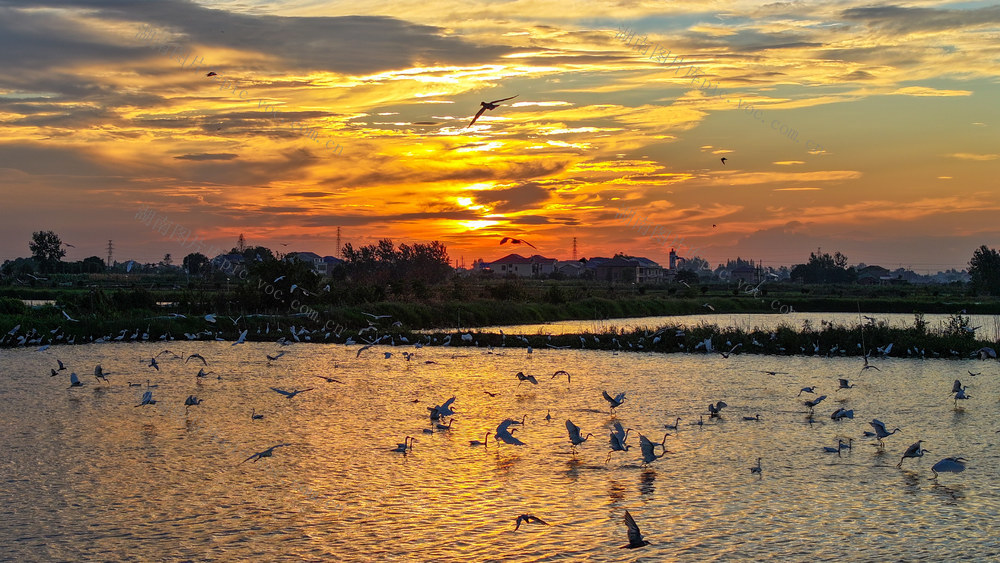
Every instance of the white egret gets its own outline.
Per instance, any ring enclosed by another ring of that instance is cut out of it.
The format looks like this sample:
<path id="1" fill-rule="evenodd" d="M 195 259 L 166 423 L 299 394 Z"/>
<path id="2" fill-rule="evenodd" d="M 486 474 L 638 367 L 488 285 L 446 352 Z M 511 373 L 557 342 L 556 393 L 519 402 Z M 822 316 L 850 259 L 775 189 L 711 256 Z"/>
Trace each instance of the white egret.
<path id="1" fill-rule="evenodd" d="M 70 387 L 79 387 L 83 386 L 83 384 L 75 373 L 71 373 L 70 376 L 70 381 L 71 383 Z"/>
<path id="2" fill-rule="evenodd" d="M 252 420 L 256 420 L 263 419 L 265 415 L 261 414 L 256 414 L 255 409 L 252 409 L 252 413 L 251 418 Z"/>
<path id="3" fill-rule="evenodd" d="M 517 429 L 509 429 L 510 425 L 515 422 L 511 419 L 506 419 L 498 425 L 495 435 L 495 439 L 513 445 L 524 445 L 523 442 L 513 436 L 513 432 Z"/>
<path id="4" fill-rule="evenodd" d="M 549 525 L 548 523 L 541 519 L 533 515 L 527 514 L 522 514 L 517 517 L 515 521 L 515 527 L 514 531 L 518 530 L 522 522 L 526 524 L 534 522 L 545 525 Z"/>
<path id="5" fill-rule="evenodd" d="M 902 461 L 907 458 L 911 458 L 922 457 L 927 450 L 924 450 L 921 446 L 924 440 L 917 440 L 919 441 L 909 446 L 902 455 L 900 461 L 896 467 L 901 468 Z"/>
<path id="6" fill-rule="evenodd" d="M 884 423 L 876 419 L 874 419 L 869 423 L 875 431 L 874 436 L 877 437 L 880 447 L 884 447 L 883 439 L 897 432 L 902 432 L 897 426 L 892 432 L 888 432 Z"/>
<path id="7" fill-rule="evenodd" d="M 436 424 L 436 428 L 440 430 L 450 430 L 452 424 L 454 419 L 453 418 L 449 419 L 448 424 L 444 424 L 438 423 Z"/>
<path id="8" fill-rule="evenodd" d="M 849 389 L 855 386 L 854 384 L 849 384 L 849 383 L 848 379 L 846 379 L 840 378 L 839 380 L 838 378 L 839 385 L 838 390 L 841 389 Z"/>
<path id="9" fill-rule="evenodd" d="M 679 427 L 678 424 L 681 420 L 681 417 L 676 417 L 674 425 L 668 424 L 665 425 L 665 428 L 669 430 L 678 430 Z"/>
<path id="10" fill-rule="evenodd" d="M 104 372 L 102 366 L 99 364 L 95 366 L 94 374 L 96 379 L 102 380 L 106 382 L 108 381 L 106 376 L 111 374 L 108 372 Z"/>
<path id="11" fill-rule="evenodd" d="M 953 384 L 953 386 L 951 390 L 951 393 L 957 393 L 962 390 L 962 385 L 959 379 L 956 379 Z"/>
<path id="12" fill-rule="evenodd" d="M 565 375 L 567 378 L 567 384 L 570 384 L 571 380 L 571 376 L 567 371 L 563 370 L 559 370 L 554 373 L 552 377 L 553 379 L 560 375 Z"/>
<path id="13" fill-rule="evenodd" d="M 823 447 L 823 451 L 827 453 L 837 453 L 839 457 L 843 448 L 843 440 L 838 439 L 838 443 L 837 447 L 833 447 L 825 446 Z"/>
<path id="14" fill-rule="evenodd" d="M 961 457 L 949 457 L 941 460 L 934 464 L 931 469 L 935 476 L 929 479 L 937 479 L 939 473 L 944 472 L 959 473 L 965 470 L 965 464 L 968 460 Z"/>
<path id="15" fill-rule="evenodd" d="M 626 444 L 628 432 L 632 429 L 624 429 L 619 421 L 614 421 L 609 441 L 611 449 L 605 462 L 608 463 L 614 451 L 627 451 L 630 447 L 630 445 Z"/>
<path id="16" fill-rule="evenodd" d="M 967 387 L 963 386 L 962 388 L 958 390 L 955 394 L 954 401 L 955 406 L 957 407 L 957 400 L 967 400 L 971 398 L 966 392 Z"/>
<path id="17" fill-rule="evenodd" d="M 149 364 L 147 367 L 152 367 L 159 371 L 159 366 L 157 362 L 155 357 L 152 357 Z"/>
<path id="18" fill-rule="evenodd" d="M 797 396 L 801 396 L 802 393 L 807 393 L 814 394 L 815 392 L 815 386 L 808 386 L 810 387 L 805 387 L 801 388 L 801 389 Z"/>
<path id="19" fill-rule="evenodd" d="M 714 404 L 709 404 L 708 409 L 710 413 L 710 418 L 718 418 L 723 408 L 728 406 L 728 404 L 721 400 Z"/>
<path id="20" fill-rule="evenodd" d="M 57 359 L 58 367 L 59 365 L 58 371 L 61 371 L 66 369 L 62 361 Z"/>
<path id="21" fill-rule="evenodd" d="M 751 474 L 755 474 L 762 475 L 762 469 L 761 462 L 762 458 L 757 458 L 757 465 L 753 467 L 750 468 L 750 470 Z"/>
<path id="22" fill-rule="evenodd" d="M 836 421 L 845 418 L 854 419 L 854 413 L 853 409 L 849 410 L 842 407 L 840 407 L 831 414 L 831 419 Z"/>
<path id="23" fill-rule="evenodd" d="M 470 440 L 469 443 L 470 446 L 481 446 L 486 447 L 488 443 L 488 438 L 491 432 L 487 431 L 484 436 L 484 440 L 480 442 L 479 440 Z"/>
<path id="24" fill-rule="evenodd" d="M 272 356 L 266 353 L 266 357 L 268 361 L 275 361 L 287 353 L 283 351 L 279 351 L 275 356 Z"/>
<path id="25" fill-rule="evenodd" d="M 665 448 L 665 438 L 671 434 L 666 433 L 661 443 L 654 443 L 640 433 L 640 447 L 643 459 L 643 464 L 646 465 L 662 457 L 667 453 L 669 453 Z M 663 447 L 663 452 L 658 455 L 654 453 L 657 446 Z"/>
<path id="26" fill-rule="evenodd" d="M 142 406 L 156 404 L 156 400 L 154 400 L 152 395 L 152 391 L 148 390 L 143 393 L 140 404 L 136 405 L 137 408 Z"/>
<path id="27" fill-rule="evenodd" d="M 615 410 L 615 409 L 621 405 L 626 398 L 626 392 L 622 392 L 613 397 L 608 394 L 607 391 L 602 391 L 604 398 L 609 402 L 612 414 Z"/>
<path id="28" fill-rule="evenodd" d="M 639 528 L 631 514 L 626 509 L 624 519 L 627 529 L 629 544 L 620 547 L 631 549 L 640 548 L 650 544 L 650 542 L 643 539 L 643 536 Z"/>
<path id="29" fill-rule="evenodd" d="M 826 398 L 826 395 L 822 395 L 813 400 L 804 401 L 804 405 L 810 408 L 810 413 L 812 412 L 815 406 L 816 406 Z"/>
<path id="30" fill-rule="evenodd" d="M 196 406 L 201 404 L 203 400 L 198 398 L 194 395 L 190 395 L 186 398 L 185 403 L 186 411 L 191 406 Z"/>
<path id="31" fill-rule="evenodd" d="M 590 432 L 584 437 L 581 433 L 581 429 L 569 419 L 567 419 L 565 424 L 569 435 L 569 439 L 572 444 L 574 452 L 576 447 L 576 446 L 584 442 L 594 435 Z"/>
<path id="32" fill-rule="evenodd" d="M 232 344 L 232 346 L 236 346 L 236 345 L 245 343 L 248 332 L 248 329 L 245 329 L 239 336 L 237 340 Z"/>

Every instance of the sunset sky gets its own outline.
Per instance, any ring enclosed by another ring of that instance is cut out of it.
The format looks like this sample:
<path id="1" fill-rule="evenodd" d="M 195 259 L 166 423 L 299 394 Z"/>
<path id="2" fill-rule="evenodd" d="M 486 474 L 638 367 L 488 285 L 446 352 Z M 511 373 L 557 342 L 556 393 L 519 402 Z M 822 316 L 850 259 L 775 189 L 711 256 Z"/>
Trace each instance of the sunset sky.
<path id="1" fill-rule="evenodd" d="M 616 209 L 627 206 L 674 236 L 713 264 L 742 255 L 774 266 L 804 262 L 817 246 L 859 262 L 927 271 L 966 266 L 976 246 L 1000 246 L 1000 9 L 995 2 L 852 2 L 507 1 L 429 0 L 423 2 L 371 1 L 0 1 L 0 260 L 27 255 L 31 231 L 54 230 L 69 244 L 67 260 L 106 255 L 107 240 L 114 239 L 115 258 L 155 262 L 170 252 L 176 263 L 194 249 L 135 219 L 144 207 L 204 238 L 205 247 L 231 248 L 238 235 L 277 250 L 336 254 L 336 227 L 355 247 L 387 237 L 400 244 L 441 240 L 454 258 L 493 260 L 522 248 L 499 247 L 502 236 L 523 237 L 547 257 L 570 259 L 574 236 L 581 256 L 610 256 L 619 250 L 665 262 L 669 248 L 615 219 Z M 615 35 L 625 26 L 647 37 L 650 48 L 642 55 Z M 517 95 L 466 129 L 480 102 Z M 656 45 L 683 59 L 677 64 L 649 60 Z M 315 129 L 313 137 L 289 128 L 295 120 Z M 178 46 L 175 55 L 156 50 L 164 41 Z M 152 39 L 136 37 L 144 25 L 157 32 Z M 704 80 L 727 93 L 712 97 Z M 798 131 L 794 139 L 780 133 L 780 126 Z"/>

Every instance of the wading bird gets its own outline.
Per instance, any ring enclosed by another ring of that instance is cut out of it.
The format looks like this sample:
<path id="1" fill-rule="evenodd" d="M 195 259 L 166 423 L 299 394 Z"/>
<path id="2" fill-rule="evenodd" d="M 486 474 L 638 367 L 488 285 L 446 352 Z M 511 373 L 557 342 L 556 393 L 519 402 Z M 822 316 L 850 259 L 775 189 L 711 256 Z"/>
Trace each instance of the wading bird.
<path id="1" fill-rule="evenodd" d="M 761 419 L 759 413 L 752 417 L 748 416 L 743 416 L 743 420 L 746 421 L 760 421 Z"/>
<path id="2" fill-rule="evenodd" d="M 815 406 L 816 406 L 826 398 L 826 395 L 822 395 L 813 400 L 804 401 L 804 405 L 810 408 L 810 412 L 811 414 Z"/>
<path id="3" fill-rule="evenodd" d="M 639 528 L 631 514 L 626 509 L 624 517 L 624 520 L 627 527 L 628 538 L 629 544 L 620 547 L 631 549 L 640 548 L 650 544 L 650 542 L 643 539 L 643 536 Z"/>
<path id="4" fill-rule="evenodd" d="M 283 395 L 287 398 L 290 399 L 300 393 L 308 391 L 315 389 L 311 388 L 301 390 L 287 391 L 279 388 L 271 387 L 270 389 Z"/>
<path id="5" fill-rule="evenodd" d="M 152 367 L 159 371 L 159 366 L 157 362 L 155 357 L 152 357 L 149 364 L 147 367 Z"/>
<path id="6" fill-rule="evenodd" d="M 490 110 L 496 109 L 499 105 L 500 102 L 506 101 L 517 97 L 518 95 L 510 97 L 489 102 L 481 102 L 481 107 L 473 119 L 467 127 L 471 127 L 485 111 Z"/>
<path id="7" fill-rule="evenodd" d="M 75 373 L 71 373 L 70 376 L 70 387 L 79 387 L 83 386 L 83 384 Z"/>
<path id="8" fill-rule="evenodd" d="M 567 419 L 565 424 L 569 435 L 569 439 L 572 444 L 575 453 L 576 446 L 584 442 L 594 435 L 590 432 L 584 438 L 581 434 L 581 429 L 569 419 Z"/>
<path id="9" fill-rule="evenodd" d="M 210 374 L 214 373 L 214 371 L 210 371 L 206 372 L 203 368 L 200 368 L 198 374 L 197 372 L 196 377 L 201 378 L 205 377 Z"/>
<path id="10" fill-rule="evenodd" d="M 612 397 L 606 392 L 608 391 L 603 391 L 603 396 L 610 404 L 611 412 L 614 413 L 615 409 L 623 403 L 626 397 L 626 392 L 622 392 L 615 396 L 616 397 Z"/>
<path id="11" fill-rule="evenodd" d="M 142 396 L 140 404 L 136 405 L 137 408 L 142 406 L 156 404 L 156 400 L 154 400 L 152 395 L 152 391 L 146 390 Z"/>
<path id="12" fill-rule="evenodd" d="M 966 459 L 961 457 L 949 457 L 941 460 L 934 464 L 931 469 L 935 476 L 929 479 L 937 479 L 939 473 L 944 472 L 959 473 L 965 470 Z"/>
<path id="13" fill-rule="evenodd" d="M 522 522 L 528 524 L 535 522 L 545 525 L 549 525 L 548 523 L 541 519 L 533 515 L 527 514 L 522 514 L 517 517 L 515 521 L 515 526 L 514 531 L 518 530 Z"/>
<path id="14" fill-rule="evenodd" d="M 855 386 L 854 384 L 849 384 L 849 383 L 848 379 L 846 379 L 840 378 L 842 379 L 838 379 L 839 383 L 838 391 L 840 389 L 849 389 Z"/>
<path id="15" fill-rule="evenodd" d="M 186 413 L 190 406 L 196 406 L 201 404 L 203 400 L 198 398 L 194 395 L 189 395 L 185 401 Z"/>
<path id="16" fill-rule="evenodd" d="M 486 447 L 488 443 L 488 438 L 490 433 L 491 432 L 487 431 L 484 436 L 484 440 L 480 442 L 479 440 L 470 440 L 469 443 L 470 446 L 481 446 Z"/>
<path id="17" fill-rule="evenodd" d="M 808 386 L 810 387 L 805 387 L 801 389 L 797 396 L 801 396 L 802 393 L 806 393 L 815 394 L 815 386 Z"/>
<path id="18" fill-rule="evenodd" d="M 251 418 L 252 420 L 256 420 L 263 419 L 265 415 L 261 414 L 256 414 L 255 409 L 252 409 L 252 413 Z"/>
<path id="19" fill-rule="evenodd" d="M 762 471 L 761 460 L 763 458 L 757 458 L 757 465 L 753 467 L 750 468 L 750 470 L 751 474 L 755 474 L 762 475 Z"/>
<path id="20" fill-rule="evenodd" d="M 729 406 L 725 402 L 720 400 L 714 404 L 708 404 L 708 409 L 710 413 L 710 418 L 718 418 L 723 408 Z"/>
<path id="21" fill-rule="evenodd" d="M 289 443 L 284 444 L 278 444 L 269 448 L 265 450 L 254 454 L 245 459 L 241 464 L 251 460 L 255 463 L 261 459 L 267 457 L 273 457 L 273 452 L 276 448 L 293 445 Z"/>
<path id="22" fill-rule="evenodd" d="M 517 429 L 509 429 L 509 426 L 515 422 L 511 419 L 507 419 L 498 425 L 495 435 L 495 439 L 512 445 L 516 445 L 520 446 L 525 444 L 523 442 L 513 436 L 513 432 Z"/>
<path id="23" fill-rule="evenodd" d="M 408 448 L 412 450 L 412 443 L 416 439 L 407 435 L 404 439 L 404 443 L 397 444 L 397 447 L 390 450 L 391 452 L 406 453 Z"/>
<path id="24" fill-rule="evenodd" d="M 825 446 L 823 447 L 823 451 L 827 453 L 837 453 L 839 457 L 844 445 L 842 440 L 838 438 L 838 443 L 837 447 L 833 447 Z"/>
<path id="25" fill-rule="evenodd" d="M 677 417 L 674 424 L 665 424 L 665 428 L 669 430 L 678 430 L 679 427 L 678 424 L 681 420 L 681 418 Z"/>
<path id="26" fill-rule="evenodd" d="M 66 369 L 62 361 L 57 359 L 58 367 L 59 365 L 58 371 L 61 371 Z"/>
<path id="27" fill-rule="evenodd" d="M 840 407 L 831 414 L 831 419 L 836 421 L 845 418 L 854 419 L 854 413 L 853 409 L 849 410 L 842 407 Z"/>
<path id="28" fill-rule="evenodd" d="M 874 419 L 869 423 L 875 431 L 874 435 L 878 440 L 880 447 L 884 447 L 883 439 L 897 432 L 902 432 L 897 426 L 891 433 L 886 430 L 885 424 L 877 419 Z"/>
<path id="29" fill-rule="evenodd" d="M 608 463 L 612 454 L 616 451 L 627 451 L 630 447 L 630 445 L 626 444 L 628 432 L 632 429 L 624 429 L 620 423 L 621 422 L 614 422 L 609 441 L 611 449 L 605 462 Z"/>
<path id="30" fill-rule="evenodd" d="M 431 407 L 427 407 L 430 412 L 430 417 L 432 420 L 436 420 L 442 417 L 451 416 L 456 412 L 451 406 L 457 398 L 453 396 L 446 401 L 442 405 Z"/>
<path id="31" fill-rule="evenodd" d="M 108 372 L 104 372 L 102 366 L 99 364 L 95 366 L 94 375 L 99 380 L 108 381 L 106 376 L 111 374 Z"/>
<path id="32" fill-rule="evenodd" d="M 962 390 L 963 387 L 960 381 L 961 380 L 956 379 L 953 384 L 953 386 L 951 390 L 951 393 L 957 393 Z"/>
<path id="33" fill-rule="evenodd" d="M 647 465 L 669 453 L 665 448 L 665 438 L 671 434 L 667 433 L 666 432 L 661 443 L 654 443 L 640 433 L 640 447 L 643 459 L 643 465 Z M 654 453 L 657 446 L 663 448 L 663 452 L 658 455 Z"/>
<path id="34" fill-rule="evenodd" d="M 922 457 L 927 450 L 922 449 L 921 445 L 923 442 L 923 440 L 917 440 L 919 441 L 909 446 L 902 455 L 900 460 L 896 467 L 901 468 L 902 461 L 907 458 L 911 458 Z"/>
<path id="35" fill-rule="evenodd" d="M 957 408 L 957 400 L 967 400 L 972 398 L 966 394 L 966 387 L 964 386 L 955 393 L 954 403 Z"/>

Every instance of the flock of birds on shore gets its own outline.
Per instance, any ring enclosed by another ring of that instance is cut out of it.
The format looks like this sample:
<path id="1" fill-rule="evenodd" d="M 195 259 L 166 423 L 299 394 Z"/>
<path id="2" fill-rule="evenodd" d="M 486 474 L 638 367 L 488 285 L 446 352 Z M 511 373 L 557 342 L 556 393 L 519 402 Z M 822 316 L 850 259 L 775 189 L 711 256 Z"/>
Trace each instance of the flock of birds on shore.
<path id="1" fill-rule="evenodd" d="M 526 415 L 519 420 L 507 417 L 492 430 L 485 432 L 483 440 L 470 440 L 468 446 L 489 448 L 491 433 L 494 444 L 518 447 L 524 445 Z M 638 432 L 641 467 L 651 464 L 672 452 L 667 449 L 667 438 L 680 429 L 681 417 L 675 417 L 672 424 L 664 424 L 666 431 L 659 443 Z M 433 426 L 422 430 L 427 433 L 450 430 L 455 420 L 457 397 L 453 396 L 439 404 L 427 408 Z M 627 441 L 633 429 L 614 419 L 608 435 L 608 450 L 606 465 L 616 453 L 627 454 L 633 445 Z M 828 397 L 817 393 L 817 385 L 801 387 L 796 396 L 809 411 L 807 420 L 812 423 L 814 410 Z M 885 447 L 885 439 L 903 431 L 897 427 L 890 431 L 882 421 L 874 417 L 869 423 L 873 431 L 864 433 L 862 438 L 874 439 L 881 452 Z M 959 473 L 965 470 L 967 460 L 960 456 L 948 456 L 932 465 L 933 480 L 941 473 Z M 629 542 L 623 548 L 640 548 L 650 544 L 643 536 L 631 514 L 626 510 L 624 518 Z M 586 433 L 568 417 L 565 424 L 572 454 L 576 455 L 576 448 L 594 437 L 593 433 Z M 728 403 L 719 400 L 710 404 L 692 425 L 704 426 L 706 414 L 710 419 L 721 419 Z M 919 458 L 930 451 L 923 447 L 924 441 L 920 439 L 904 450 L 896 467 L 900 469 L 906 459 Z M 605 390 L 601 393 L 612 415 L 628 398 L 626 391 L 609 392 Z M 294 445 L 290 443 L 280 443 L 247 456 L 241 463 L 253 462 L 272 457 L 276 449 Z M 215 371 L 204 371 L 210 362 L 200 354 L 192 353 L 182 363 L 201 362 L 195 378 L 196 383 Z M 152 392 L 158 386 L 147 380 L 136 408 L 158 404 Z M 955 409 L 959 401 L 970 400 L 969 388 L 956 379 L 951 388 Z M 835 447 L 823 446 L 821 451 L 839 456 L 853 449 L 853 437 L 846 441 L 840 439 Z M 148 360 L 146 368 L 159 372 L 160 358 L 165 355 L 174 361 L 182 357 L 166 349 Z M 540 376 L 519 371 L 513 375 L 518 387 L 525 384 L 536 387 Z M 514 530 L 518 530 L 523 524 L 549 524 L 533 514 L 521 514 L 515 519 Z M 389 338 L 388 333 L 378 338 L 376 329 L 376 334 L 360 343 L 349 340 L 348 344 L 367 344 L 358 349 L 357 355 Z M 405 455 L 413 450 L 415 437 L 406 434 L 404 441 L 388 451 Z M 272 391 L 289 400 L 316 388 L 289 390 L 270 386 Z M 829 417 L 835 421 L 854 418 L 854 411 L 839 407 Z M 110 374 L 99 364 L 94 367 L 94 376 L 99 384 L 108 384 Z M 758 457 L 755 465 L 748 468 L 750 474 L 762 477 L 765 470 L 762 458 Z M 565 376 L 567 386 L 572 384 L 572 376 L 567 370 L 559 370 L 546 377 L 550 380 Z M 193 393 L 184 400 L 185 411 L 203 402 Z M 845 378 L 838 378 L 837 392 L 852 389 L 855 385 Z M 69 375 L 70 389 L 84 386 L 78 375 L 71 371 Z M 859 375 L 869 369 L 880 370 L 868 361 L 869 355 L 865 353 Z M 58 367 L 51 369 L 50 376 L 56 376 L 68 369 L 61 360 L 56 360 Z M 276 361 L 284 355 L 284 351 L 265 356 L 268 363 Z M 760 415 L 741 417 L 746 423 L 763 421 Z M 253 408 L 250 414 L 251 422 L 265 418 Z M 709 338 L 702 344 L 706 353 L 715 351 Z M 316 375 L 329 383 L 344 384 L 336 378 Z M 726 357 L 738 350 L 737 346 L 725 352 L 717 352 Z M 142 387 L 142 383 L 129 382 L 128 387 Z M 410 361 L 414 354 L 403 353 L 405 360 Z M 785 374 L 777 371 L 763 371 L 769 375 Z M 300 337 L 305 331 L 298 332 L 293 327 L 292 334 Z M 232 345 L 245 342 L 245 334 Z M 386 360 L 392 356 L 392 352 L 384 352 Z M 390 317 L 380 314 L 376 321 Z M 970 378 L 981 374 L 969 371 Z M 490 397 L 498 394 L 485 391 Z M 551 421 L 551 412 L 544 419 Z M 279 343 L 291 343 L 283 338 Z"/>

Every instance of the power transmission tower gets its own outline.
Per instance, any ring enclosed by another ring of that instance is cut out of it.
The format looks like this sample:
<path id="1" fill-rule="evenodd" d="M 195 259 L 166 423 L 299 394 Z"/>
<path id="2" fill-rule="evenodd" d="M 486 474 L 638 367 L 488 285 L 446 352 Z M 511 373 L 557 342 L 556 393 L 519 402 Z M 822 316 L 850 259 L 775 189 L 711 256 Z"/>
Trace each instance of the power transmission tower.
<path id="1" fill-rule="evenodd" d="M 577 238 L 573 237 L 572 259 L 573 261 L 577 260 Z"/>
<path id="2" fill-rule="evenodd" d="M 336 256 L 338 258 L 342 258 L 341 253 L 341 229 L 338 225 L 337 229 L 336 242 L 337 247 Z"/>
<path id="3" fill-rule="evenodd" d="M 113 248 L 113 244 L 111 239 L 108 240 L 108 245 L 107 249 L 108 253 L 107 258 L 107 264 L 108 268 L 110 268 L 112 264 Z"/>

